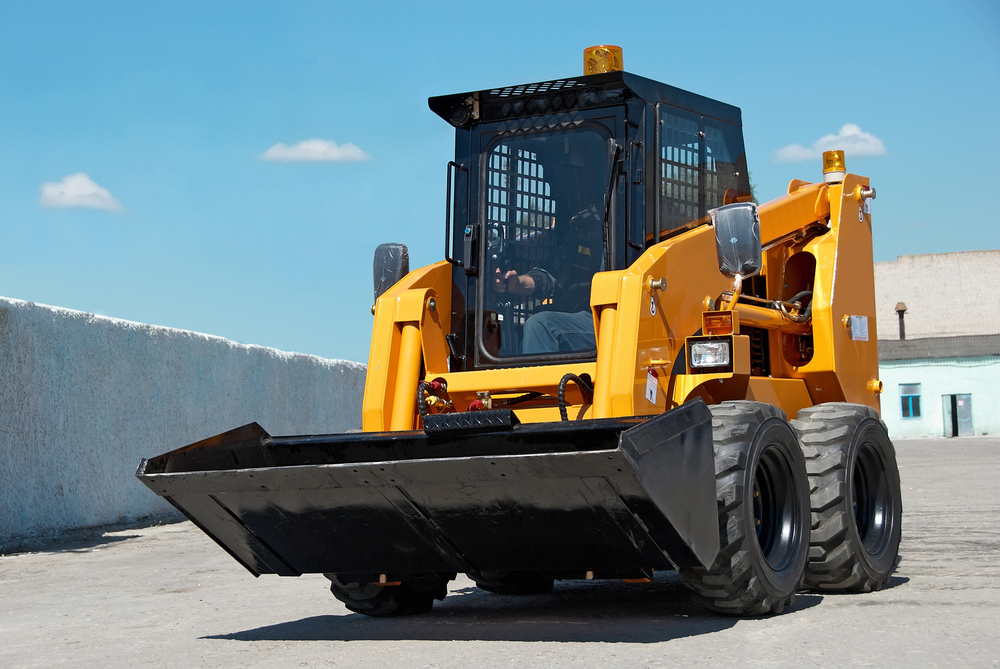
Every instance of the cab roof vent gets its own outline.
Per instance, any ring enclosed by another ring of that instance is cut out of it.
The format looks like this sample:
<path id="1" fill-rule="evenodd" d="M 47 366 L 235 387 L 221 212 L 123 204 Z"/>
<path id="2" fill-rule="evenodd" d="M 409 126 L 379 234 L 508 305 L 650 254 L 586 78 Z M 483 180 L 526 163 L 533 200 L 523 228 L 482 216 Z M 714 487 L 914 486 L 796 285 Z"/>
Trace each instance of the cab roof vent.
<path id="1" fill-rule="evenodd" d="M 490 90 L 490 95 L 494 95 L 502 98 L 554 91 L 566 88 L 585 86 L 586 84 L 573 79 L 568 80 L 560 80 L 508 87 Z"/>

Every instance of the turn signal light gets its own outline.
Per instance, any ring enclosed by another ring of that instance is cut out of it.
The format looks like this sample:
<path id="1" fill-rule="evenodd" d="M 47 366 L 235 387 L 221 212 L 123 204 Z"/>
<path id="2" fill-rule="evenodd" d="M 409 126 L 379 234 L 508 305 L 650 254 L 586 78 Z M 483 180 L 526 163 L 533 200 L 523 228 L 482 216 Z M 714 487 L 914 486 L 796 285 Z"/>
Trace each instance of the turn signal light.
<path id="1" fill-rule="evenodd" d="M 598 45 L 584 49 L 584 75 L 588 75 L 623 70 L 623 51 L 621 47 L 612 45 Z"/>
<path id="2" fill-rule="evenodd" d="M 706 335 L 726 335 L 733 334 L 735 329 L 734 322 L 734 316 L 732 311 L 724 311 L 726 312 L 706 313 L 703 314 L 703 333 Z"/>

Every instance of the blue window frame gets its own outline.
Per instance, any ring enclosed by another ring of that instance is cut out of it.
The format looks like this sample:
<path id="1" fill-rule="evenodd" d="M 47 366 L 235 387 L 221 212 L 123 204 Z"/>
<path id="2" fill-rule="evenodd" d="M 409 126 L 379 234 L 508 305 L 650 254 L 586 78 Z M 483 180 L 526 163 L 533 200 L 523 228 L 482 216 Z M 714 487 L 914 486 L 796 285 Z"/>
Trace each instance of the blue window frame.
<path id="1" fill-rule="evenodd" d="M 921 393 L 920 384 L 900 384 L 899 389 L 899 393 L 901 401 L 901 415 L 903 419 L 912 418 L 920 418 L 921 414 L 920 403 L 920 397 Z"/>

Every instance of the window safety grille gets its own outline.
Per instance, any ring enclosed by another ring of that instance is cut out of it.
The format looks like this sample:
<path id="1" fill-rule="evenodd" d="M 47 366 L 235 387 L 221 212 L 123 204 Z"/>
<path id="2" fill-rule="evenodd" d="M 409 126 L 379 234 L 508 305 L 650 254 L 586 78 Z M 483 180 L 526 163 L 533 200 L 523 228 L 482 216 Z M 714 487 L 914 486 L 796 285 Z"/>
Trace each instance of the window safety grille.
<path id="1" fill-rule="evenodd" d="M 699 131 L 699 121 L 663 112 L 661 116 L 659 166 L 660 229 L 667 232 L 682 227 L 707 215 L 707 210 L 726 204 L 726 191 L 731 190 L 734 194 L 738 188 L 736 165 L 721 129 L 706 121 L 703 130 Z"/>
<path id="2" fill-rule="evenodd" d="M 661 130 L 660 165 L 660 188 L 662 227 L 666 229 L 673 229 L 699 217 L 699 183 L 700 139 L 698 135 L 698 123 L 665 113 Z"/>
<path id="3" fill-rule="evenodd" d="M 729 152 L 723 135 L 720 129 L 706 124 L 705 129 L 706 154 L 705 159 L 705 202 L 706 210 L 718 207 L 727 203 L 724 201 L 726 189 L 737 189 L 737 181 L 735 164 Z"/>
<path id="4" fill-rule="evenodd" d="M 489 158 L 487 227 L 492 229 L 495 224 L 507 227 L 507 256 L 501 264 L 501 272 L 512 268 L 522 276 L 537 265 L 544 264 L 555 243 L 555 237 L 550 232 L 556 216 L 556 203 L 552 196 L 551 186 L 546 180 L 543 166 L 539 164 L 537 154 L 523 149 L 512 149 L 510 145 L 502 143 L 495 146 Z M 513 322 L 522 324 L 543 301 L 529 299 L 512 305 Z"/>

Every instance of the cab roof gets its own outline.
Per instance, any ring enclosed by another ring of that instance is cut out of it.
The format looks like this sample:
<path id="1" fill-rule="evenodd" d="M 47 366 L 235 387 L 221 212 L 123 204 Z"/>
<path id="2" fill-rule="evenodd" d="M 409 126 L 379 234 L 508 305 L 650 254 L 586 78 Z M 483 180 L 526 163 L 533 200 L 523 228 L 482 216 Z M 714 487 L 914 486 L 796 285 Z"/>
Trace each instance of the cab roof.
<path id="1" fill-rule="evenodd" d="M 661 103 L 742 127 L 741 110 L 737 107 L 627 72 L 617 71 L 521 85 L 495 88 L 465 93 L 437 96 L 427 99 L 430 109 L 457 128 L 479 122 L 488 122 L 553 113 L 619 105 L 630 100 L 641 100 L 652 104 Z M 478 120 L 473 110 L 478 106 Z"/>

